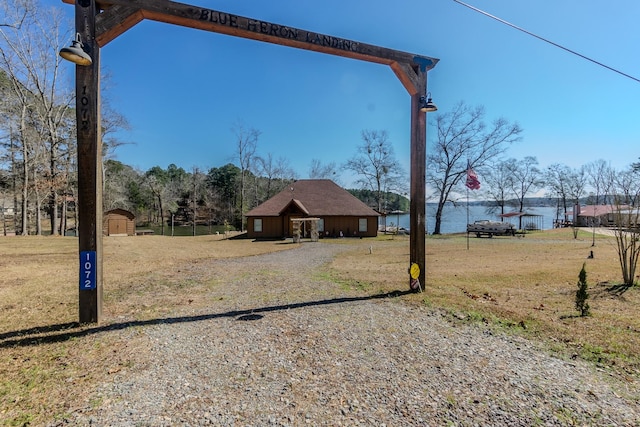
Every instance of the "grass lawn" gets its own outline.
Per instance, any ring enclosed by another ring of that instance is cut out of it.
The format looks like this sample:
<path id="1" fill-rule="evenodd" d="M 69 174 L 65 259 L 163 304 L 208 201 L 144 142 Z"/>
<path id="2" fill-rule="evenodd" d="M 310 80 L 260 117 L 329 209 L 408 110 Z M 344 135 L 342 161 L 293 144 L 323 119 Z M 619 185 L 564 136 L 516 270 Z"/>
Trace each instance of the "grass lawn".
<path id="1" fill-rule="evenodd" d="M 635 286 L 621 293 L 622 278 L 614 237 L 597 235 L 593 247 L 591 232 L 580 232 L 575 240 L 571 228 L 528 233 L 524 238 L 503 237 L 467 239 L 466 234 L 429 236 L 426 242 L 426 291 L 406 299 L 414 302 L 446 310 L 454 321 L 478 321 L 507 328 L 515 332 L 542 339 L 572 356 L 591 360 L 629 375 L 636 375 L 640 366 L 640 287 Z M 363 250 L 339 257 L 332 266 L 338 279 L 356 281 L 382 291 L 402 286 L 406 288 L 409 251 L 408 240 L 403 245 L 382 236 L 373 246 L 374 256 L 365 256 Z M 585 262 L 591 316 L 581 318 L 574 305 L 579 273 Z"/>
<path id="2" fill-rule="evenodd" d="M 99 327 L 78 325 L 78 240 L 72 237 L 0 237 L 0 425 L 40 424 L 52 414 L 62 414 L 77 407 L 73 398 L 119 370 L 136 364 L 146 350 L 140 343 L 140 327 L 128 328 L 126 335 L 109 333 L 109 328 L 127 321 L 160 319 L 187 306 L 206 307 L 214 284 L 210 278 L 199 280 L 182 274 L 181 270 L 213 258 L 246 256 L 287 249 L 295 246 L 278 242 L 253 242 L 249 240 L 224 240 L 222 235 L 189 237 L 144 236 L 104 238 L 104 323 Z M 636 286 L 622 293 L 617 286 L 621 277 L 614 237 L 598 236 L 593 247 L 591 233 L 581 233 L 576 240 L 569 228 L 527 234 L 525 238 L 504 237 L 467 239 L 465 235 L 428 236 L 426 244 L 427 267 L 426 292 L 402 297 L 403 303 L 426 305 L 442 311 L 454 322 L 481 322 L 493 327 L 541 340 L 564 356 L 588 359 L 621 376 L 636 377 L 640 363 L 640 289 Z M 408 289 L 409 237 L 382 235 L 374 239 L 333 239 L 328 242 L 346 245 L 347 251 L 331 263 L 327 276 L 336 282 L 337 293 L 347 289 L 351 292 L 367 294 Z M 578 276 L 584 262 L 586 266 L 591 317 L 579 317 L 574 305 Z"/>

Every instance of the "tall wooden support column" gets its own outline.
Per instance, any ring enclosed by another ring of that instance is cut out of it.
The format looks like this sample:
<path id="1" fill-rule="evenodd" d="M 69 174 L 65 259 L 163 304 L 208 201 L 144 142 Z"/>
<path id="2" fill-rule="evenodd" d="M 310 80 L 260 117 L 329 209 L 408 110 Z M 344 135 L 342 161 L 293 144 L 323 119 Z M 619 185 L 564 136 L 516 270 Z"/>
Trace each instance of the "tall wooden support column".
<path id="1" fill-rule="evenodd" d="M 419 279 L 421 287 L 425 286 L 426 270 L 425 241 L 426 234 L 425 221 L 426 187 L 426 113 L 420 111 L 420 97 L 425 95 L 427 84 L 427 70 L 420 67 L 417 72 L 417 92 L 411 95 L 411 126 L 410 159 L 411 166 L 410 175 L 410 264 L 416 263 L 420 269 Z"/>
<path id="2" fill-rule="evenodd" d="M 98 15 L 96 0 L 61 0 L 76 6 L 76 28 L 85 46 L 85 51 L 93 58 L 93 64 L 87 67 L 76 66 L 79 189 L 78 194 L 80 258 L 80 322 L 99 322 L 102 306 L 102 177 L 99 95 L 99 49 L 142 20 L 146 19 L 313 51 L 390 66 L 411 96 L 411 148 L 410 263 L 420 267 L 419 281 L 423 287 L 425 282 L 425 187 L 426 165 L 426 114 L 419 111 L 420 99 L 426 92 L 427 72 L 437 64 L 437 59 L 394 50 L 214 10 L 167 0 L 104 0 L 106 8 Z"/>
<path id="3" fill-rule="evenodd" d="M 95 39 L 97 8 L 94 0 L 75 0 L 75 14 L 76 32 L 79 33 L 86 53 L 92 58 L 92 64 L 88 66 L 76 65 L 76 94 L 78 193 L 77 206 L 79 218 L 78 230 L 79 234 L 79 323 L 100 323 L 102 312 L 103 274 L 102 263 L 103 259 L 102 236 L 102 147 L 100 123 L 100 98 L 99 89 L 100 49 Z"/>

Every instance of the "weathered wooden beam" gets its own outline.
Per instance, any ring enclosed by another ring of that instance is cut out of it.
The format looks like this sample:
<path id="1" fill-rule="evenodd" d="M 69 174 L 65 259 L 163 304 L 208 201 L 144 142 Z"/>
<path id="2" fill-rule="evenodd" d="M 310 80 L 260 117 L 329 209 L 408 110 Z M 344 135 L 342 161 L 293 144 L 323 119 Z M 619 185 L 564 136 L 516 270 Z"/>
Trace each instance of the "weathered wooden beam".
<path id="1" fill-rule="evenodd" d="M 418 91 L 411 96 L 411 134 L 410 157 L 411 166 L 410 173 L 410 265 L 415 262 L 420 268 L 419 282 L 423 289 L 425 285 L 426 273 L 426 260 L 425 245 L 426 229 L 425 225 L 426 195 L 426 113 L 420 111 L 420 97 L 424 95 L 427 85 L 427 74 L 426 69 L 417 68 L 417 81 Z"/>
<path id="2" fill-rule="evenodd" d="M 102 47 L 144 19 L 144 15 L 142 11 L 133 7 L 120 5 L 114 5 L 96 17 L 96 38 L 98 45 Z"/>
<path id="3" fill-rule="evenodd" d="M 210 9 L 164 0 L 108 0 L 99 2 L 100 7 L 110 10 L 117 6 L 126 8 L 125 12 L 119 11 L 106 19 L 99 18 L 98 42 L 103 46 L 143 18 L 193 28 L 266 42 L 392 66 L 391 67 L 407 90 L 412 95 L 417 92 L 415 81 L 415 73 L 402 64 L 410 64 L 431 69 L 437 64 L 437 59 L 323 34 Z M 72 0 L 62 0 L 70 3 Z"/>
<path id="4" fill-rule="evenodd" d="M 77 0 L 75 11 L 76 32 L 80 34 L 85 50 L 92 59 L 92 64 L 88 66 L 76 65 L 76 109 L 77 131 L 78 196 L 77 204 L 79 221 L 78 227 L 79 249 L 79 323 L 99 323 L 102 315 L 103 274 L 102 215 L 102 170 L 100 124 L 100 94 L 99 90 L 100 70 L 100 49 L 95 39 L 95 23 L 97 11 L 94 0 Z"/>
<path id="5" fill-rule="evenodd" d="M 141 9 L 125 5 L 109 5 L 97 0 L 96 5 L 97 12 L 103 11 L 96 16 L 95 33 L 95 37 L 97 42 L 100 47 L 104 46 L 144 19 L 143 13 Z M 70 4 L 75 4 L 75 0 L 61 0 L 65 3 Z"/>
<path id="6" fill-rule="evenodd" d="M 411 95 L 420 94 L 420 84 L 417 72 L 418 67 L 414 65 L 405 63 L 397 63 L 397 62 L 390 65 L 392 69 L 407 91 Z"/>

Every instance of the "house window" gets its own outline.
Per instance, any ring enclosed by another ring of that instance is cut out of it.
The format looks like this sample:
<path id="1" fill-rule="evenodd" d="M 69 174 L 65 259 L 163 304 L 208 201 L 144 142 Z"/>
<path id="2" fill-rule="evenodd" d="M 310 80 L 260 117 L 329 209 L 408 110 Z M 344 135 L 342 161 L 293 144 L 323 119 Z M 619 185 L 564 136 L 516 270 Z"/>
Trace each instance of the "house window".
<path id="1" fill-rule="evenodd" d="M 322 218 L 321 217 L 318 221 L 318 232 L 324 232 L 324 219 Z"/>
<path id="2" fill-rule="evenodd" d="M 359 218 L 359 232 L 367 232 L 367 218 Z"/>
<path id="3" fill-rule="evenodd" d="M 254 221 L 254 232 L 262 232 L 262 219 L 260 218 L 255 218 Z"/>

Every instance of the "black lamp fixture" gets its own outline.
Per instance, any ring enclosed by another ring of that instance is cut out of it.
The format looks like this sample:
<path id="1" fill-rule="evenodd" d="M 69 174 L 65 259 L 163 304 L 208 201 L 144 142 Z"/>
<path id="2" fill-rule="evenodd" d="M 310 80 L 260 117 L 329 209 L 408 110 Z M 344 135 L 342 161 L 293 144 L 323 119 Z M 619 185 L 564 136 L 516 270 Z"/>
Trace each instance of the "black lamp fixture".
<path id="1" fill-rule="evenodd" d="M 92 64 L 92 60 L 90 56 L 83 50 L 83 44 L 79 33 L 76 33 L 76 38 L 72 41 L 72 45 L 69 47 L 62 48 L 59 53 L 60 56 L 65 59 L 78 65 L 87 66 Z"/>
<path id="2" fill-rule="evenodd" d="M 428 112 L 432 112 L 437 111 L 437 107 L 432 101 L 431 95 L 428 91 L 426 98 L 425 96 L 421 96 L 419 102 L 419 107 L 420 111 L 425 113 Z"/>

